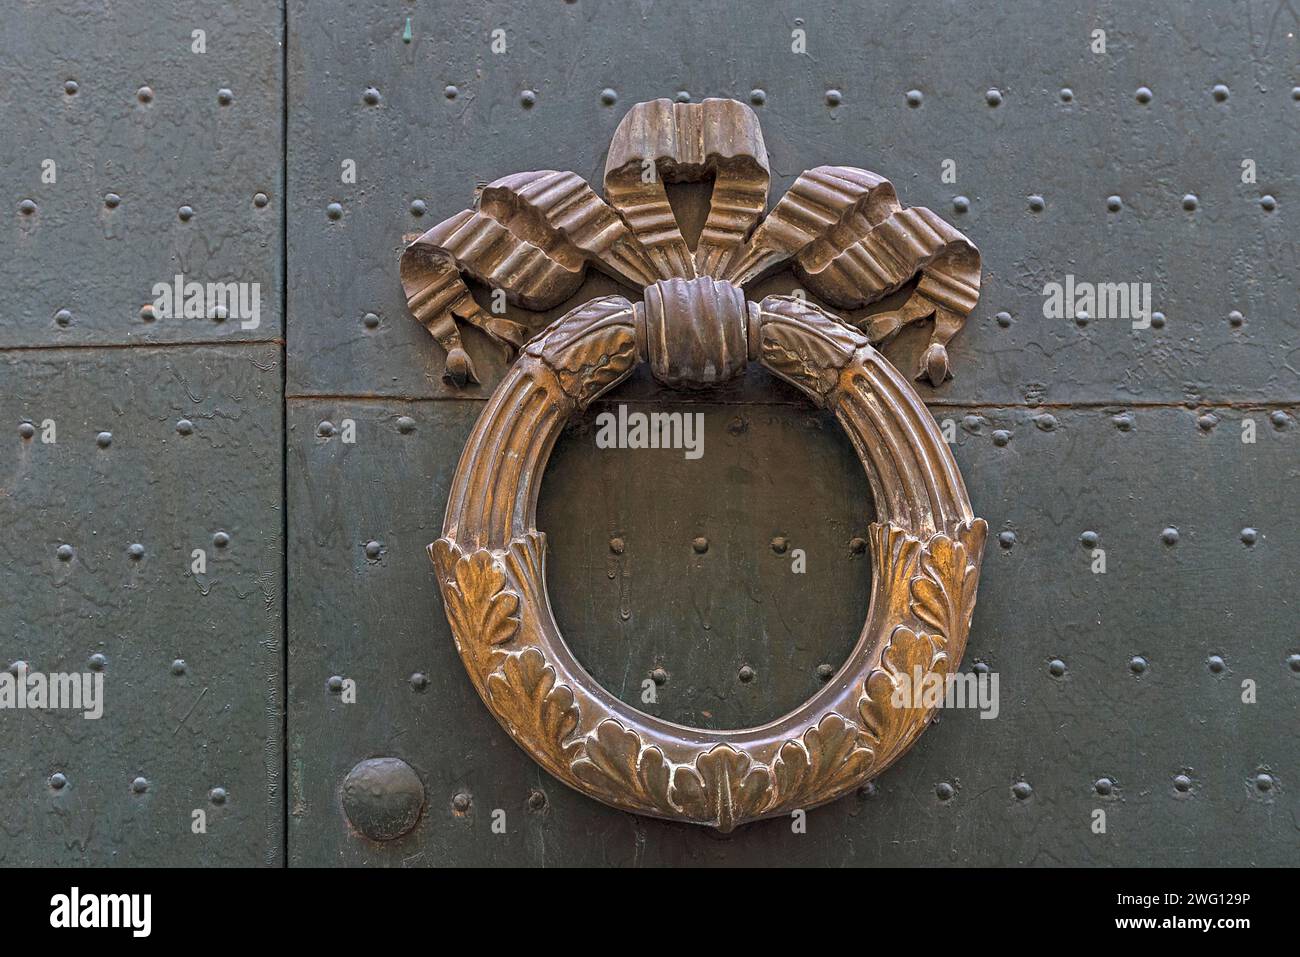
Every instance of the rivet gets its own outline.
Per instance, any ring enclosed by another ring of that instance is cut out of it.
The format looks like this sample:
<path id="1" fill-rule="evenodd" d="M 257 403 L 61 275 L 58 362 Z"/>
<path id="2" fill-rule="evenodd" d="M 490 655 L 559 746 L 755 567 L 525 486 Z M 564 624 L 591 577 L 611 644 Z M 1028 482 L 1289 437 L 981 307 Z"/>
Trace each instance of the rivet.
<path id="1" fill-rule="evenodd" d="M 995 430 L 992 434 L 992 440 L 994 445 L 1000 447 L 1005 447 L 1011 439 L 1011 433 L 1006 430 Z"/>
<path id="2" fill-rule="evenodd" d="M 416 430 L 416 421 L 412 418 L 408 416 L 399 416 L 396 422 L 397 427 L 399 432 L 403 434 L 409 434 Z"/>
<path id="3" fill-rule="evenodd" d="M 650 676 L 653 681 L 657 686 L 661 686 L 667 683 L 669 676 L 665 669 L 658 667 L 651 671 Z"/>
<path id="4" fill-rule="evenodd" d="M 739 669 L 738 678 L 742 683 L 748 683 L 752 681 L 756 675 L 755 670 L 746 664 Z"/>
<path id="5" fill-rule="evenodd" d="M 21 422 L 18 430 L 21 437 L 25 439 L 30 439 L 34 437 L 36 431 L 34 425 L 30 422 Z"/>
<path id="6" fill-rule="evenodd" d="M 955 789 L 949 782 L 939 782 L 935 788 L 935 793 L 938 800 L 945 802 L 951 800 L 955 793 Z"/>
<path id="7" fill-rule="evenodd" d="M 1045 200 L 1041 195 L 1033 194 L 1028 197 L 1028 206 L 1031 211 L 1040 212 L 1045 208 Z"/>
<path id="8" fill-rule="evenodd" d="M 534 788 L 530 790 L 527 802 L 529 809 L 535 812 L 539 812 L 545 809 L 547 805 L 547 799 L 545 794 L 541 789 Z"/>
<path id="9" fill-rule="evenodd" d="M 999 533 L 998 538 L 999 545 L 1005 550 L 1011 549 L 1016 544 L 1016 536 L 1014 532 L 1009 530 L 1005 530 Z"/>
<path id="10" fill-rule="evenodd" d="M 1143 656 L 1134 656 L 1130 661 L 1129 665 L 1131 672 L 1137 675 L 1143 674 L 1148 668 L 1148 662 Z"/>
<path id="11" fill-rule="evenodd" d="M 1261 207 L 1266 211 L 1271 211 L 1275 209 L 1276 205 L 1276 200 L 1271 194 L 1265 194 L 1260 197 L 1259 202 Z"/>
<path id="12" fill-rule="evenodd" d="M 916 108 L 922 105 L 923 99 L 923 95 L 921 91 L 913 88 L 906 93 L 906 102 L 911 108 Z"/>
<path id="13" fill-rule="evenodd" d="M 463 815 L 469 811 L 472 802 L 469 793 L 461 791 L 456 793 L 453 797 L 451 804 L 454 812 L 459 815 Z"/>
<path id="14" fill-rule="evenodd" d="M 117 208 L 120 204 L 121 200 L 119 194 L 112 192 L 107 192 L 103 198 L 104 204 L 107 208 L 112 209 Z"/>
<path id="15" fill-rule="evenodd" d="M 619 536 L 611 537 L 608 544 L 610 552 L 616 555 L 620 555 L 624 554 L 626 547 L 625 540 Z"/>
<path id="16" fill-rule="evenodd" d="M 1107 197 L 1107 209 L 1112 212 L 1117 212 L 1121 211 L 1123 204 L 1122 198 L 1119 195 L 1113 194 Z"/>
<path id="17" fill-rule="evenodd" d="M 1192 789 L 1193 783 L 1190 777 L 1185 774 L 1179 774 L 1173 777 L 1173 785 L 1176 790 L 1181 793 L 1187 793 Z"/>
<path id="18" fill-rule="evenodd" d="M 188 205 L 183 205 L 178 208 L 178 217 L 183 222 L 188 222 L 194 215 L 194 211 L 192 207 Z"/>
<path id="19" fill-rule="evenodd" d="M 230 535 L 224 531 L 218 531 L 213 535 L 212 539 L 214 546 L 218 548 L 224 548 L 228 546 L 230 542 Z"/>
<path id="20" fill-rule="evenodd" d="M 420 778 L 406 762 L 391 756 L 363 760 L 353 767 L 343 781 L 342 790 L 343 809 L 350 823 L 364 836 L 375 841 L 391 841 L 410 831 L 418 821 L 425 801 L 424 788 Z"/>
<path id="21" fill-rule="evenodd" d="M 689 92 L 685 90 L 681 90 L 676 93 L 675 97 L 675 101 L 679 103 L 689 103 L 691 100 L 691 96 Z"/>
<path id="22" fill-rule="evenodd" d="M 71 560 L 74 555 L 74 550 L 72 546 L 66 543 L 58 546 L 56 553 L 59 560 L 66 562 Z"/>
<path id="23" fill-rule="evenodd" d="M 107 659 L 105 655 L 97 652 L 91 655 L 88 660 L 89 668 L 93 671 L 103 671 L 107 663 Z"/>
<path id="24" fill-rule="evenodd" d="M 1178 543 L 1180 536 L 1177 528 L 1170 526 L 1163 529 L 1161 533 L 1161 539 L 1165 545 L 1172 546 Z"/>
<path id="25" fill-rule="evenodd" d="M 773 551 L 777 554 L 785 554 L 788 548 L 788 539 L 783 536 L 777 536 L 771 539 L 770 546 Z"/>
<path id="26" fill-rule="evenodd" d="M 113 439 L 111 432 L 105 431 L 100 431 L 96 437 L 96 443 L 101 448 L 107 448 L 111 446 Z"/>
<path id="27" fill-rule="evenodd" d="M 525 108 L 531 108 L 536 104 L 537 96 L 533 90 L 526 89 L 520 92 L 520 104 Z"/>
<path id="28" fill-rule="evenodd" d="M 156 318 L 156 310 L 152 304 L 144 304 L 139 311 L 139 315 L 142 320 L 146 322 L 153 322 Z"/>
<path id="29" fill-rule="evenodd" d="M 180 435 L 190 435 L 193 430 L 193 425 L 191 421 L 183 418 L 176 422 L 175 429 Z"/>
<path id="30" fill-rule="evenodd" d="M 1003 328 L 1007 328 L 1011 326 L 1013 320 L 1011 314 L 1005 311 L 1001 311 L 996 314 L 995 319 L 998 325 Z"/>
<path id="31" fill-rule="evenodd" d="M 1218 424 L 1219 420 L 1218 416 L 1213 413 L 1208 412 L 1199 416 L 1197 420 L 1198 427 L 1203 431 L 1209 432 Z"/>
<path id="32" fill-rule="evenodd" d="M 692 546 L 695 552 L 702 554 L 707 552 L 709 545 L 708 538 L 700 536 L 693 539 Z"/>
<path id="33" fill-rule="evenodd" d="M 1144 104 L 1150 103 L 1153 97 L 1152 91 L 1147 86 L 1140 86 L 1135 92 L 1135 97 L 1138 102 Z"/>
<path id="34" fill-rule="evenodd" d="M 260 192 L 255 193 L 253 199 L 254 205 L 259 208 L 262 208 L 267 206 L 269 202 L 269 196 L 264 192 L 258 191 Z"/>
<path id="35" fill-rule="evenodd" d="M 1293 672 L 1300 673 L 1300 654 L 1292 654 L 1288 656 L 1287 661 L 1288 666 Z"/>
<path id="36" fill-rule="evenodd" d="M 1033 790 L 1031 785 L 1025 781 L 1018 781 L 1012 787 L 1012 794 L 1019 800 L 1027 800 L 1032 796 Z"/>
<path id="37" fill-rule="evenodd" d="M 970 207 L 970 200 L 965 195 L 958 195 L 952 198 L 953 208 L 956 213 L 967 213 Z"/>
<path id="38" fill-rule="evenodd" d="M 1244 316 L 1239 310 L 1233 310 L 1228 313 L 1227 320 L 1232 327 L 1240 327 L 1244 322 Z"/>
<path id="39" fill-rule="evenodd" d="M 1072 102 L 1074 95 L 1072 89 L 1068 87 L 1062 87 L 1059 92 L 1059 96 L 1062 101 L 1067 103 Z"/>
<path id="40" fill-rule="evenodd" d="M 382 548 L 381 543 L 375 540 L 371 540 L 366 543 L 364 547 L 365 554 L 368 559 L 377 559 L 381 556 Z"/>
<path id="41" fill-rule="evenodd" d="M 760 88 L 755 88 L 750 91 L 750 100 L 753 105 L 760 106 L 766 103 L 767 96 L 765 91 Z"/>
<path id="42" fill-rule="evenodd" d="M 1075 321 L 1078 326 L 1086 326 L 1090 319 L 1090 314 L 1085 310 L 1077 310 L 1075 316 Z"/>
<path id="43" fill-rule="evenodd" d="M 409 677 L 408 682 L 413 691 L 418 693 L 422 693 L 428 689 L 430 682 L 428 675 L 422 672 L 415 672 Z"/>
<path id="44" fill-rule="evenodd" d="M 27 662 L 21 659 L 11 663 L 8 669 L 9 673 L 17 677 L 21 672 L 30 670 Z"/>
<path id="45" fill-rule="evenodd" d="M 1045 431 L 1053 431 L 1057 425 L 1057 420 L 1051 413 L 1044 413 L 1035 417 L 1035 423 L 1040 430 Z"/>
<path id="46" fill-rule="evenodd" d="M 1112 421 L 1118 430 L 1125 432 L 1131 431 L 1134 427 L 1135 423 L 1135 417 L 1129 412 L 1123 412 L 1112 416 Z"/>
<path id="47" fill-rule="evenodd" d="M 1114 782 L 1109 777 L 1101 777 L 1094 782 L 1094 789 L 1097 794 L 1103 796 L 1110 796 L 1114 790 Z"/>
<path id="48" fill-rule="evenodd" d="M 49 779 L 49 786 L 55 790 L 61 790 L 67 785 L 67 777 L 61 772 L 54 772 Z"/>
<path id="49" fill-rule="evenodd" d="M 227 792 L 223 787 L 217 786 L 210 789 L 209 794 L 209 799 L 213 805 L 224 805 L 227 799 Z"/>
<path id="50" fill-rule="evenodd" d="M 139 88 L 136 95 L 140 103 L 147 104 L 153 101 L 154 91 L 147 85 Z"/>
<path id="51" fill-rule="evenodd" d="M 601 92 L 600 97 L 601 103 L 607 106 L 612 106 L 617 102 L 618 96 L 616 91 L 612 88 L 604 88 Z"/>
<path id="52" fill-rule="evenodd" d="M 1183 195 L 1182 202 L 1183 209 L 1187 211 L 1195 211 L 1198 205 L 1198 199 L 1196 195 L 1191 193 Z"/>
<path id="53" fill-rule="evenodd" d="M 25 199 L 20 202 L 18 208 L 20 213 L 29 216 L 36 212 L 37 206 L 33 200 L 29 199 Z"/>
<path id="54" fill-rule="evenodd" d="M 322 420 L 318 425 L 316 434 L 320 437 L 329 437 L 335 434 L 336 430 L 335 426 L 329 420 Z"/>
<path id="55" fill-rule="evenodd" d="M 459 91 L 457 86 L 448 84 L 444 89 L 444 95 L 447 100 L 454 100 L 458 96 Z"/>
<path id="56" fill-rule="evenodd" d="M 828 681 L 834 676 L 835 672 L 834 667 L 827 663 L 819 664 L 816 670 L 817 677 L 824 682 Z"/>
<path id="57" fill-rule="evenodd" d="M 841 104 L 843 96 L 840 90 L 833 88 L 825 90 L 825 100 L 826 104 L 833 107 Z"/>
<path id="58" fill-rule="evenodd" d="M 995 88 L 988 89 L 985 95 L 986 103 L 991 107 L 997 107 L 1002 103 L 1003 97 L 1001 91 Z"/>
<path id="59" fill-rule="evenodd" d="M 979 415 L 973 414 L 963 416 L 962 425 L 965 430 L 971 433 L 978 433 L 982 427 L 983 421 Z"/>
<path id="60" fill-rule="evenodd" d="M 1151 314 L 1151 325 L 1155 328 L 1163 328 L 1165 324 L 1166 318 L 1163 312 L 1156 311 Z"/>
<path id="61" fill-rule="evenodd" d="M 59 309 L 54 315 L 55 320 L 58 325 L 66 327 L 71 323 L 72 315 L 70 311 L 66 309 Z"/>
<path id="62" fill-rule="evenodd" d="M 326 208 L 326 214 L 329 219 L 333 220 L 337 220 L 341 218 L 343 214 L 343 206 L 337 202 L 330 202 Z"/>
<path id="63" fill-rule="evenodd" d="M 69 79 L 64 83 L 64 90 L 67 95 L 72 96 L 76 95 L 79 89 L 77 81 Z"/>
<path id="64" fill-rule="evenodd" d="M 139 794 L 145 793 L 147 791 L 149 784 L 146 778 L 142 776 L 138 776 L 131 782 L 131 787 L 134 793 Z"/>
<path id="65" fill-rule="evenodd" d="M 1228 87 L 1224 84 L 1216 84 L 1212 89 L 1212 97 L 1218 102 L 1224 102 L 1229 98 L 1230 92 Z"/>
<path id="66" fill-rule="evenodd" d="M 1081 544 L 1084 548 L 1091 549 L 1096 547 L 1099 543 L 1099 535 L 1096 531 L 1086 530 L 1081 534 L 1079 539 Z"/>
<path id="67" fill-rule="evenodd" d="M 1207 659 L 1207 665 L 1210 671 L 1215 674 L 1222 673 L 1225 669 L 1226 665 L 1224 659 L 1218 655 L 1210 655 Z"/>
<path id="68" fill-rule="evenodd" d="M 1062 677 L 1066 673 L 1067 667 L 1063 660 L 1059 659 L 1054 659 L 1048 663 L 1049 673 L 1055 677 Z"/>
<path id="69" fill-rule="evenodd" d="M 413 216 L 422 217 L 427 211 L 427 205 L 425 201 L 421 199 L 416 199 L 411 202 L 409 208 L 410 212 Z"/>
<path id="70" fill-rule="evenodd" d="M 1240 539 L 1244 545 L 1249 547 L 1255 545 L 1258 539 L 1258 533 L 1256 529 L 1252 527 L 1246 527 L 1241 530 L 1240 535 Z"/>
<path id="71" fill-rule="evenodd" d="M 187 664 L 183 659 L 177 658 L 171 664 L 171 671 L 174 676 L 183 676 L 187 671 Z"/>
<path id="72" fill-rule="evenodd" d="M 368 105 L 377 105 L 381 100 L 381 96 L 378 90 L 373 87 L 368 87 L 363 92 L 362 97 L 364 102 Z"/>
<path id="73" fill-rule="evenodd" d="M 867 540 L 859 536 L 854 536 L 849 543 L 849 547 L 851 554 L 858 555 L 864 554 L 867 550 L 868 545 Z"/>
<path id="74" fill-rule="evenodd" d="M 1271 790 L 1274 784 L 1274 780 L 1271 774 L 1265 772 L 1261 772 L 1256 775 L 1255 782 L 1259 791 L 1265 792 Z"/>
<path id="75" fill-rule="evenodd" d="M 333 675 L 327 681 L 327 687 L 330 692 L 335 693 L 339 693 L 343 690 L 344 684 L 344 680 L 341 676 Z"/>
<path id="76" fill-rule="evenodd" d="M 1279 430 L 1283 429 L 1290 423 L 1290 416 L 1285 412 L 1281 410 L 1276 410 L 1270 414 L 1270 421 L 1275 428 Z"/>
<path id="77" fill-rule="evenodd" d="M 867 800 L 875 798 L 878 794 L 878 788 L 875 782 L 867 782 L 858 788 L 857 793 L 858 800 Z"/>
<path id="78" fill-rule="evenodd" d="M 380 322 L 378 315 L 372 312 L 368 312 L 364 314 L 362 321 L 365 328 L 372 329 L 379 327 Z"/>
<path id="79" fill-rule="evenodd" d="M 133 543 L 128 546 L 127 552 L 128 557 L 135 561 L 139 561 L 144 557 L 145 551 L 144 546 L 139 543 Z"/>
<path id="80" fill-rule="evenodd" d="M 220 105 L 227 106 L 231 104 L 234 98 L 233 93 L 229 88 L 220 88 L 217 93 L 217 98 Z"/>
<path id="81" fill-rule="evenodd" d="M 1291 94 L 1293 100 L 1300 101 L 1300 85 L 1292 88 Z"/>

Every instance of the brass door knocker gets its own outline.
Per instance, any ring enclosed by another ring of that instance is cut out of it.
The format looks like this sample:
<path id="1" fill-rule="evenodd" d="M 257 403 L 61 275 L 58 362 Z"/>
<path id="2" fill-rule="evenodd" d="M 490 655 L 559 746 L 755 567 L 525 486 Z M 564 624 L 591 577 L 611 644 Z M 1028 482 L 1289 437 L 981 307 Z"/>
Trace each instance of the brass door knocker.
<path id="1" fill-rule="evenodd" d="M 445 376 L 460 384 L 477 379 L 455 323 L 466 321 L 522 353 L 490 398 L 468 442 L 452 483 L 441 539 L 429 546 L 453 635 L 473 684 L 506 731 L 552 775 L 592 797 L 627 811 L 731 829 L 740 823 L 828 803 L 881 772 L 911 746 L 931 719 L 933 707 L 893 700 L 899 682 L 956 671 L 969 631 L 987 525 L 973 515 L 962 477 L 928 410 L 906 379 L 872 347 L 910 322 L 935 319 L 920 373 L 937 385 L 950 375 L 946 346 L 978 299 L 980 254 L 967 239 L 927 208 L 902 208 L 889 181 L 864 170 L 825 166 L 803 173 L 764 220 L 770 171 L 754 111 L 731 99 L 681 105 L 665 99 L 636 105 L 623 119 L 610 144 L 602 200 L 574 173 L 543 171 L 511 175 L 484 188 L 476 205 L 432 228 L 405 250 L 400 271 L 411 310 L 448 352 Z M 681 726 L 638 711 L 600 687 L 569 652 L 552 615 L 544 579 L 545 535 L 535 528 L 535 506 L 545 463 L 567 417 L 620 383 L 643 361 L 658 380 L 674 388 L 704 389 L 737 374 L 754 360 L 835 413 L 867 470 L 879 519 L 870 534 L 874 581 L 867 621 L 847 662 L 821 690 L 793 712 L 763 726 L 718 732 Z M 527 342 L 524 327 L 481 310 L 460 277 L 462 271 L 528 309 L 552 308 L 577 291 L 589 263 L 643 293 L 642 303 L 609 296 L 582 304 Z M 779 296 L 748 303 L 742 287 L 789 261 L 812 294 L 840 308 L 859 308 L 920 278 L 901 309 L 869 316 L 858 329 L 802 298 Z M 663 182 L 714 177 L 711 204 L 699 242 L 691 251 L 675 221 Z"/>

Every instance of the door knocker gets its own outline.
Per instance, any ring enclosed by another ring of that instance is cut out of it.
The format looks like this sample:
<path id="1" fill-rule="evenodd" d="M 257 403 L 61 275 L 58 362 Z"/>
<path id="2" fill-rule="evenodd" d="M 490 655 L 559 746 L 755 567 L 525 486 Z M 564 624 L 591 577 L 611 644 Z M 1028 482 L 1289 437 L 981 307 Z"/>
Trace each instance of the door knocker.
<path id="1" fill-rule="evenodd" d="M 987 525 L 973 515 L 961 475 L 928 410 L 905 377 L 873 348 L 909 323 L 935 320 L 919 373 L 936 385 L 951 375 L 946 347 L 978 300 L 980 254 L 964 236 L 928 209 L 902 207 L 889 181 L 859 168 L 821 167 L 803 173 L 765 219 L 769 173 L 761 131 L 753 110 L 731 99 L 682 104 L 663 99 L 633 106 L 612 137 L 601 198 L 572 172 L 539 171 L 510 175 L 484 188 L 475 205 L 427 231 L 403 252 L 400 272 L 410 309 L 447 351 L 445 377 L 460 385 L 477 380 L 456 325 L 466 321 L 521 354 L 490 398 L 466 446 L 453 481 L 441 538 L 429 546 L 455 642 L 477 692 L 508 733 L 551 774 L 589 796 L 631 812 L 731 829 L 742 823 L 830 802 L 878 774 L 914 744 L 934 712 L 914 700 L 897 704 L 893 690 L 903 681 L 956 671 L 968 636 Z M 849 659 L 823 688 L 797 709 L 774 722 L 741 730 L 709 731 L 672 724 L 622 703 L 597 684 L 567 649 L 551 612 L 544 576 L 545 535 L 535 527 L 535 504 L 548 455 L 567 417 L 621 382 L 643 361 L 658 380 L 673 388 L 700 389 L 722 382 L 755 361 L 834 412 L 867 470 L 879 521 L 870 529 L 873 586 L 867 620 Z M 481 309 L 460 277 L 464 272 L 525 309 L 553 308 L 577 291 L 589 263 L 641 293 L 640 303 L 616 296 L 594 299 L 562 317 L 529 341 L 525 327 Z M 743 287 L 788 262 L 812 295 L 837 307 L 854 310 L 916 282 L 901 308 L 867 317 L 858 328 L 797 296 L 747 301 Z M 711 205 L 694 251 L 678 229 L 663 183 L 714 178 Z"/>

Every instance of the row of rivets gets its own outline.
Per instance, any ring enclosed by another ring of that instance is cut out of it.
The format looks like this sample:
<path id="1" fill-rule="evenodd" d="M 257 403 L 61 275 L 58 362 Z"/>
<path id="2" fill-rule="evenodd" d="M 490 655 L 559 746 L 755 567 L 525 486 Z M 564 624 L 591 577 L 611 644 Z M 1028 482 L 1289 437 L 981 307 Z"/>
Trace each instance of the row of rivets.
<path id="1" fill-rule="evenodd" d="M 971 200 L 966 195 L 956 195 L 951 200 L 953 211 L 958 214 L 965 214 L 971 210 Z M 1028 209 L 1035 213 L 1044 211 L 1047 203 L 1041 194 L 1030 194 L 1026 200 Z M 1195 193 L 1185 193 L 1180 200 L 1184 211 L 1193 212 L 1199 208 L 1199 199 Z M 1261 194 L 1256 201 L 1263 210 L 1270 212 L 1277 208 L 1277 200 L 1272 194 Z M 1112 212 L 1120 212 L 1123 207 L 1122 197 L 1112 194 L 1105 199 L 1106 208 Z"/>

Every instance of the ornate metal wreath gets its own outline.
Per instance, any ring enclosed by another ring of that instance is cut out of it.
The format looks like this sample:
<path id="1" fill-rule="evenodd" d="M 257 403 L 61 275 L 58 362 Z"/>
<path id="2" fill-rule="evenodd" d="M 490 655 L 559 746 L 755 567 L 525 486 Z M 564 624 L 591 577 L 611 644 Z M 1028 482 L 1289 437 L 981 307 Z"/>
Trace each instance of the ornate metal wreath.
<path id="1" fill-rule="evenodd" d="M 757 116 L 741 102 L 717 99 L 686 105 L 663 99 L 633 106 L 613 135 L 604 178 L 605 201 L 572 172 L 540 171 L 510 175 L 483 189 L 476 204 L 427 231 L 402 254 L 401 274 L 410 309 L 447 351 L 446 376 L 455 382 L 478 381 L 456 326 L 462 320 L 522 353 L 493 394 L 466 445 L 452 485 L 441 539 L 429 546 L 456 645 L 477 691 L 508 733 L 550 773 L 584 793 L 626 811 L 731 829 L 741 823 L 829 802 L 878 774 L 911 746 L 932 717 L 932 708 L 892 703 L 900 679 L 956 670 L 968 635 L 987 525 L 973 515 L 961 475 L 928 410 L 904 377 L 872 347 L 907 324 L 933 317 L 935 326 L 919 372 L 937 385 L 950 375 L 946 345 L 979 298 L 979 251 L 929 209 L 902 207 L 889 181 L 862 169 L 823 166 L 803 173 L 764 220 L 770 175 Z M 559 634 L 544 584 L 545 535 L 535 528 L 535 505 L 546 460 L 567 417 L 624 380 L 644 360 L 658 380 L 674 388 L 703 389 L 730 378 L 754 360 L 834 412 L 865 464 L 879 519 L 870 532 L 874 582 L 866 624 L 848 660 L 830 682 L 796 710 L 763 726 L 721 732 L 684 727 L 642 712 L 608 694 L 577 662 Z M 569 312 L 529 341 L 525 327 L 480 309 L 459 275 L 464 272 L 530 310 L 553 308 L 577 291 L 589 263 L 642 293 L 641 303 L 614 296 L 595 299 Z M 902 308 L 868 317 L 860 330 L 801 298 L 778 296 L 748 303 L 742 287 L 789 262 L 810 292 L 839 308 L 859 308 L 916 282 Z M 682 237 L 663 182 L 714 179 L 710 208 L 695 250 Z"/>

